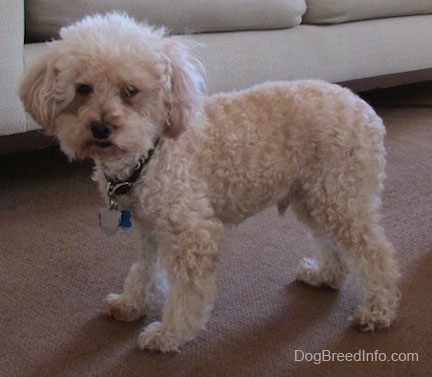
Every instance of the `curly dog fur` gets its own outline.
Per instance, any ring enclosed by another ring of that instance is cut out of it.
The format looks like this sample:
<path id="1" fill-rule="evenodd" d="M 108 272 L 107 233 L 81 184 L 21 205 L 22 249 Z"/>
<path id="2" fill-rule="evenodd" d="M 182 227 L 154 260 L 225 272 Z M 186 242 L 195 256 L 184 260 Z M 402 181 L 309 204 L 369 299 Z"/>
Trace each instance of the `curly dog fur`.
<path id="1" fill-rule="evenodd" d="M 125 15 L 114 13 L 103 16 L 92 16 L 63 29 L 60 40 L 51 42 L 49 51 L 27 72 L 20 89 L 20 96 L 28 112 L 51 134 L 56 135 L 64 152 L 72 159 L 89 157 L 95 160 L 95 176 L 105 197 L 108 176 L 126 180 L 134 170 L 139 160 L 154 148 L 153 155 L 129 193 L 118 196 L 118 207 L 132 210 L 135 226 L 141 234 L 141 258 L 132 267 L 124 285 L 123 293 L 109 295 L 104 304 L 104 312 L 120 320 L 136 320 L 146 313 L 157 283 L 156 272 L 159 265 L 166 271 L 169 287 L 161 321 L 152 323 L 139 336 L 139 347 L 163 352 L 176 350 L 205 326 L 214 299 L 217 263 L 221 253 L 221 243 L 225 227 L 239 222 L 269 206 L 276 205 L 281 215 L 289 207 L 309 227 L 319 246 L 319 259 L 305 258 L 298 269 L 297 279 L 312 286 L 340 287 L 348 270 L 359 273 L 366 295 L 353 320 L 364 330 L 388 327 L 394 319 L 400 296 L 398 288 L 399 273 L 394 258 L 394 251 L 380 224 L 380 196 L 383 186 L 385 159 L 383 123 L 370 106 L 350 91 L 339 86 L 315 80 L 264 83 L 242 91 L 205 97 L 201 63 L 189 53 L 193 43 L 178 37 L 167 37 L 164 30 L 137 23 Z"/>

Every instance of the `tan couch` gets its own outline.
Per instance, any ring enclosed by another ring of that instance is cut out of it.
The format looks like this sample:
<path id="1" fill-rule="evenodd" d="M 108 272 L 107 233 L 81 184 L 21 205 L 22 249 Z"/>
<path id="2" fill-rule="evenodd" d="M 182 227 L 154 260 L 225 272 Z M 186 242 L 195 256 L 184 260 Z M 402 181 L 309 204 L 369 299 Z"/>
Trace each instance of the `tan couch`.
<path id="1" fill-rule="evenodd" d="M 207 70 L 207 84 L 209 93 L 238 89 L 267 80 L 287 80 L 301 78 L 319 78 L 335 82 L 360 84 L 364 89 L 430 79 L 432 70 L 432 1 L 426 0 L 232 0 L 205 1 L 199 0 L 182 1 L 178 0 L 73 0 L 0 0 L 0 31 L 2 36 L 0 54 L 1 73 L 0 78 L 0 153 L 4 135 L 18 134 L 37 129 L 37 125 L 25 115 L 16 93 L 19 81 L 24 69 L 46 50 L 46 41 L 57 37 L 59 28 L 88 14 L 119 10 L 125 11 L 139 20 L 146 20 L 156 25 L 165 25 L 171 33 L 191 33 L 190 37 L 203 44 L 195 52 L 202 60 Z"/>

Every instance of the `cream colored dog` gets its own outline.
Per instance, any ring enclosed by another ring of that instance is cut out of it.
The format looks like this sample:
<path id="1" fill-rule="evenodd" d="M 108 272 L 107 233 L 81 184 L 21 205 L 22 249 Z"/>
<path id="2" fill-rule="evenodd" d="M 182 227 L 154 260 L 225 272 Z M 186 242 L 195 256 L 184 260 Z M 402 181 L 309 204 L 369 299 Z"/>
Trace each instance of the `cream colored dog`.
<path id="1" fill-rule="evenodd" d="M 156 282 L 155 273 L 159 263 L 166 272 L 169 286 L 161 322 L 150 323 L 139 336 L 139 347 L 166 352 L 177 349 L 205 326 L 214 299 L 217 262 L 221 254 L 221 240 L 225 226 L 235 224 L 267 207 L 276 204 L 281 215 L 290 206 L 297 216 L 309 226 L 318 243 L 320 252 L 317 259 L 305 258 L 299 267 L 297 279 L 312 286 L 340 287 L 348 269 L 359 273 L 365 292 L 364 300 L 353 321 L 365 330 L 388 327 L 395 317 L 400 295 L 397 287 L 399 278 L 392 247 L 379 223 L 380 194 L 383 186 L 385 158 L 383 139 L 385 131 L 381 120 L 367 104 L 347 89 L 320 81 L 300 81 L 267 83 L 237 92 L 204 97 L 200 62 L 188 53 L 192 44 L 180 38 L 164 36 L 164 30 L 137 23 L 123 14 L 89 17 L 61 30 L 61 40 L 52 42 L 46 55 L 27 72 L 20 89 L 20 96 L 28 112 L 51 134 L 56 135 L 65 154 L 72 159 L 89 157 L 95 160 L 95 175 L 109 206 L 100 214 L 102 230 L 111 235 L 120 225 L 129 227 L 128 210 L 132 212 L 134 227 L 141 233 L 141 258 L 132 266 L 122 294 L 111 294 L 106 298 L 104 312 L 120 320 L 136 320 L 146 313 Z"/>

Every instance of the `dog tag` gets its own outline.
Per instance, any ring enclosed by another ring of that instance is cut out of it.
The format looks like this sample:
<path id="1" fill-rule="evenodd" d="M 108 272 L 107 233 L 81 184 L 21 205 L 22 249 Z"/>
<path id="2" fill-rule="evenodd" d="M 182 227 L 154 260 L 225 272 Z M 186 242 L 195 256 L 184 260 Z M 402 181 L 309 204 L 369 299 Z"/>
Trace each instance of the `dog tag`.
<path id="1" fill-rule="evenodd" d="M 123 229 L 128 229 L 132 227 L 132 223 L 131 219 L 132 215 L 130 210 L 122 210 L 121 213 L 121 217 L 119 226 Z"/>
<path id="2" fill-rule="evenodd" d="M 110 236 L 114 235 L 117 231 L 120 225 L 122 214 L 123 213 L 115 209 L 103 208 L 99 211 L 99 227 L 106 235 Z"/>

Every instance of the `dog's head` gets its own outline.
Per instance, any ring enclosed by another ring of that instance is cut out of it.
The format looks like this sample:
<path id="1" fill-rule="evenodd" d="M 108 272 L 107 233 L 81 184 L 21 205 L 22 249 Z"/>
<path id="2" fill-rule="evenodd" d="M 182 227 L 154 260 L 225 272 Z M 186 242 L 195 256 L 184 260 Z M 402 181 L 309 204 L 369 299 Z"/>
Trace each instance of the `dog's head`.
<path id="1" fill-rule="evenodd" d="M 158 136 L 176 137 L 192 122 L 200 105 L 203 90 L 202 67 L 199 61 L 189 54 L 191 43 L 177 37 L 166 37 L 163 29 L 156 29 L 144 24 L 140 24 L 123 14 L 113 13 L 103 16 L 92 16 L 60 30 L 61 39 L 50 43 L 49 50 L 26 74 L 20 87 L 20 97 L 26 109 L 45 130 L 59 139 L 62 150 L 71 158 L 82 158 L 89 157 L 103 160 L 123 155 L 139 155 L 151 149 L 154 141 Z"/>

